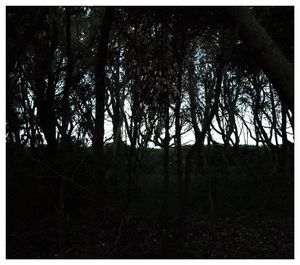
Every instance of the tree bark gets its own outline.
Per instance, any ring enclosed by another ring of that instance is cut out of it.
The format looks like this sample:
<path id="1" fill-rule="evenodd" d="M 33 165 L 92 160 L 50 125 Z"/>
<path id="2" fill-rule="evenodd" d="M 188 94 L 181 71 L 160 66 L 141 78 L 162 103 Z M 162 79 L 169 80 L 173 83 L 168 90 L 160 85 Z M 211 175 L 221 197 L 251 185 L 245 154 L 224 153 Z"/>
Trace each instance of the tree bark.
<path id="1" fill-rule="evenodd" d="M 183 64 L 183 59 L 185 50 L 184 45 L 184 35 L 181 28 L 179 28 L 180 32 L 178 47 L 175 51 L 176 59 L 178 68 L 177 85 L 177 91 L 175 101 L 175 138 L 176 150 L 177 184 L 177 192 L 179 212 L 179 225 L 178 230 L 177 241 L 178 254 L 181 255 L 183 250 L 184 230 L 184 213 L 185 209 L 184 209 L 183 186 L 183 174 L 182 155 L 181 132 L 181 120 L 180 116 L 181 102 L 182 86 Z"/>
<path id="2" fill-rule="evenodd" d="M 281 99 L 288 107 L 294 113 L 294 66 L 286 57 L 272 39 L 270 35 L 266 31 L 258 21 L 248 7 L 230 7 L 226 10 L 230 16 L 238 26 L 240 37 L 247 46 L 252 54 L 255 61 L 265 73 L 274 86 Z"/>
<path id="3" fill-rule="evenodd" d="M 96 255 L 96 247 L 97 235 L 96 231 L 97 227 L 97 219 L 99 212 L 104 207 L 104 194 L 105 190 L 104 183 L 105 185 L 104 170 L 104 125 L 105 103 L 105 80 L 106 74 L 105 69 L 107 58 L 109 38 L 109 34 L 111 29 L 113 17 L 113 7 L 106 7 L 104 16 L 101 28 L 100 28 L 98 44 L 97 60 L 95 68 L 96 107 L 95 128 L 92 141 L 92 145 L 94 154 L 94 178 L 92 182 L 91 191 L 90 221 L 89 228 L 89 243 L 88 250 L 91 255 Z"/>
<path id="4" fill-rule="evenodd" d="M 71 20 L 70 7 L 66 7 L 66 22 L 67 50 L 67 60 L 68 60 L 66 81 L 63 93 L 62 112 L 62 148 L 63 166 L 62 171 L 65 175 L 69 175 L 66 171 L 67 159 L 68 151 L 70 148 L 70 140 L 67 131 L 71 119 L 70 114 L 69 99 L 72 82 L 72 74 L 73 66 L 71 54 Z M 65 256 L 66 246 L 66 231 L 67 227 L 65 221 L 65 214 L 66 216 L 65 207 L 65 192 L 67 183 L 64 178 L 60 178 L 59 183 L 59 230 L 59 256 L 63 258 Z"/>
<path id="5" fill-rule="evenodd" d="M 169 153 L 170 135 L 169 130 L 170 124 L 169 126 L 170 121 L 169 112 L 169 100 L 168 93 L 167 93 L 165 107 L 164 113 L 165 117 L 165 135 L 163 148 L 164 152 L 164 172 L 163 193 L 163 197 L 162 218 L 163 220 L 162 239 L 163 255 L 166 256 L 168 255 L 169 243 L 169 207 L 168 203 L 169 191 Z"/>
<path id="6" fill-rule="evenodd" d="M 62 108 L 62 135 L 63 141 L 66 145 L 68 141 L 68 137 L 67 130 L 70 120 L 70 113 L 69 100 L 70 92 L 72 84 L 72 80 L 73 62 L 71 54 L 71 16 L 69 8 L 71 7 L 66 7 L 66 28 L 67 44 L 66 42 L 67 59 L 68 63 L 67 68 L 67 74 L 66 81 L 63 93 Z"/>

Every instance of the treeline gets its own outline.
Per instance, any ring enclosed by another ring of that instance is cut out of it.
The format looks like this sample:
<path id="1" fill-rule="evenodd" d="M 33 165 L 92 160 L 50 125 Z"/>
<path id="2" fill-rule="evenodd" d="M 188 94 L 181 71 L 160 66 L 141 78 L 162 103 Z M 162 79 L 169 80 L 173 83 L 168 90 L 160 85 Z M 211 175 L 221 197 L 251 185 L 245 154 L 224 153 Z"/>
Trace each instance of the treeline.
<path id="1" fill-rule="evenodd" d="M 52 176 L 55 181 L 52 201 L 57 212 L 57 226 L 59 257 L 64 257 L 66 250 L 66 237 L 67 221 L 65 204 L 70 185 L 87 191 L 86 217 L 86 255 L 93 256 L 97 254 L 97 228 L 102 226 L 101 219 L 109 191 L 109 163 L 113 163 L 116 177 L 126 172 L 126 198 L 121 211 L 126 212 L 133 200 L 134 192 L 137 188 L 138 162 L 142 150 L 147 153 L 149 146 L 160 147 L 162 164 L 160 174 L 163 181 L 161 204 L 161 226 L 162 252 L 167 257 L 169 249 L 169 202 L 171 177 L 176 176 L 176 199 L 178 207 L 178 249 L 183 249 L 186 218 L 194 167 L 198 164 L 204 169 L 209 159 L 208 150 L 213 150 L 209 164 L 232 163 L 232 149 L 239 150 L 241 143 L 248 143 L 250 138 L 255 144 L 259 154 L 261 148 L 270 151 L 276 162 L 275 168 L 280 170 L 288 164 L 288 154 L 293 154 L 294 113 L 293 82 L 293 7 L 78 7 L 65 7 L 7 7 L 6 118 L 7 164 L 9 173 L 14 171 L 13 161 L 18 152 L 28 156 L 45 170 L 44 175 Z M 84 185 L 75 181 L 76 174 L 69 168 L 85 162 L 73 160 L 73 152 L 88 149 L 90 154 L 88 179 Z M 215 223 L 215 177 L 208 179 L 208 197 L 210 202 L 211 220 Z M 187 134 L 194 134 L 193 145 L 186 150 L 181 139 Z M 222 162 L 212 162 L 217 154 L 223 154 Z M 223 140 L 220 151 L 214 150 L 219 144 L 216 135 Z M 105 142 L 111 142 L 111 153 L 105 151 Z M 23 176 L 21 171 L 7 175 Z M 171 168 L 171 157 L 174 161 Z M 8 196 L 13 196 L 9 190 Z"/>

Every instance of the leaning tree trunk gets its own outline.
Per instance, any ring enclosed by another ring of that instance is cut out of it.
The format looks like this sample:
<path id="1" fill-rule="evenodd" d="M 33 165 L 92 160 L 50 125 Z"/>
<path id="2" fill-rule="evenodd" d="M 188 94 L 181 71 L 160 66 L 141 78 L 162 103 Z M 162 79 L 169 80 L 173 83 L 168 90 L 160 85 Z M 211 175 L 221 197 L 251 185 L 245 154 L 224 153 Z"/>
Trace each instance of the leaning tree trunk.
<path id="1" fill-rule="evenodd" d="M 228 13 L 237 25 L 241 39 L 245 42 L 253 56 L 254 59 L 262 69 L 273 84 L 282 101 L 286 104 L 291 111 L 294 112 L 294 68 L 292 63 L 290 63 L 286 57 L 272 39 L 270 35 L 266 31 L 251 12 L 248 7 L 230 7 L 227 9 Z"/>

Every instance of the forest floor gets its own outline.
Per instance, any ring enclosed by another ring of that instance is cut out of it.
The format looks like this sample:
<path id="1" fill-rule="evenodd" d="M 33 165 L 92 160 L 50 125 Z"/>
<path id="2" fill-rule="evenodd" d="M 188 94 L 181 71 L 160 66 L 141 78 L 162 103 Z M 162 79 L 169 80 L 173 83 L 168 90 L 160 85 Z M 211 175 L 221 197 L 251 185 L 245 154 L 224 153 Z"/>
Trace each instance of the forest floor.
<path id="1" fill-rule="evenodd" d="M 179 231 L 177 185 L 175 167 L 171 166 L 168 202 L 168 226 L 164 221 L 167 215 L 163 210 L 163 186 L 161 152 L 156 150 L 148 150 L 137 171 L 138 181 L 135 192 L 131 194 L 131 201 L 128 205 L 127 182 L 126 163 L 122 166 L 112 161 L 108 166 L 114 174 L 110 175 L 107 185 L 107 193 L 100 209 L 102 210 L 93 229 L 96 240 L 96 254 L 91 257 L 88 247 L 89 199 L 89 194 L 70 184 L 65 191 L 65 250 L 63 255 L 59 253 L 58 230 L 59 226 L 57 196 L 58 186 L 54 178 L 47 178 L 47 171 L 21 152 L 8 155 L 8 160 L 6 214 L 6 250 L 7 258 L 86 258 L 186 258 L 203 259 L 234 258 L 290 259 L 294 258 L 294 208 L 293 165 L 291 163 L 278 180 L 274 178 L 274 162 L 269 154 L 262 150 L 257 154 L 251 152 L 234 153 L 238 161 L 227 169 L 225 178 L 224 168 L 211 165 L 206 169 L 205 174 L 194 170 L 190 185 L 189 201 L 187 205 L 183 232 L 181 238 Z M 82 155 L 79 151 L 70 164 L 70 172 L 79 164 L 76 181 L 85 187 L 89 187 L 89 183 L 92 160 L 87 158 L 84 163 L 80 163 Z M 215 225 L 213 227 L 209 214 L 211 207 L 208 195 L 208 179 L 215 178 L 216 207 Z M 167 249 L 162 241 L 167 237 L 168 239 Z M 168 232 L 163 236 L 164 227 L 168 227 Z M 260 158 L 250 164 L 254 156 Z"/>
<path id="2" fill-rule="evenodd" d="M 100 221 L 102 228 L 94 232 L 98 234 L 97 258 L 193 258 L 197 259 L 224 258 L 270 259 L 283 258 L 292 259 L 294 255 L 294 227 L 293 218 L 289 217 L 248 215 L 238 214 L 234 216 L 216 218 L 215 230 L 212 230 L 208 218 L 198 215 L 190 215 L 187 220 L 183 250 L 179 255 L 176 237 L 178 223 L 170 218 L 169 237 L 169 249 L 166 255 L 162 255 L 161 238 L 161 223 L 159 219 L 140 218 L 136 216 L 126 216 L 122 218 L 105 218 Z M 54 220 L 45 219 L 39 223 L 23 226 L 21 222 L 15 231 L 9 231 L 7 235 L 7 258 L 58 258 L 55 224 Z M 68 246 L 66 250 L 65 258 L 90 258 L 86 253 L 86 228 L 83 220 L 77 218 L 68 220 Z"/>

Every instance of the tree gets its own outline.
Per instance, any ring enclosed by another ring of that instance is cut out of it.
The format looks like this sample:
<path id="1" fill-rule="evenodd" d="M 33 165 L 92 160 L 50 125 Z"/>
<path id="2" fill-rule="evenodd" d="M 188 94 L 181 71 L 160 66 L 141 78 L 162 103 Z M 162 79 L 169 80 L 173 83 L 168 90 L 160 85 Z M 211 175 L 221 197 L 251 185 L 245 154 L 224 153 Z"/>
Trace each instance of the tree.
<path id="1" fill-rule="evenodd" d="M 256 19 L 255 17 L 247 7 L 232 7 L 228 8 L 228 12 L 237 25 L 241 37 L 249 49 L 258 65 L 259 65 L 274 85 L 275 88 L 282 100 L 293 113 L 294 109 L 294 73 L 293 64 L 289 62 L 286 57 L 274 42 L 270 36 Z"/>
<path id="2" fill-rule="evenodd" d="M 91 188 L 91 207 L 90 214 L 91 218 L 89 230 L 90 243 L 89 248 L 93 256 L 95 254 L 97 242 L 96 243 L 97 236 L 94 232 L 97 225 L 97 219 L 99 211 L 103 206 L 104 195 L 105 191 L 104 170 L 104 155 L 103 151 L 104 143 L 104 121 L 105 99 L 105 90 L 106 92 L 105 81 L 106 73 L 105 71 L 108 47 L 110 30 L 113 22 L 113 7 L 106 7 L 102 23 L 99 34 L 97 59 L 95 69 L 96 111 L 95 126 L 93 138 L 94 166 L 94 177 Z"/>
<path id="3" fill-rule="evenodd" d="M 209 84 L 203 84 L 210 87 L 207 88 L 206 96 L 210 94 L 210 98 L 206 99 L 206 103 L 205 108 L 203 112 L 203 117 L 201 126 L 202 130 L 199 128 L 196 115 L 196 100 L 195 87 L 191 86 L 189 93 L 191 105 L 191 115 L 192 123 L 194 128 L 195 136 L 195 144 L 191 148 L 188 153 L 186 159 L 185 182 L 185 204 L 189 203 L 188 202 L 188 197 L 190 181 L 190 170 L 192 159 L 193 154 L 197 151 L 198 159 L 203 166 L 203 160 L 204 156 L 203 151 L 205 138 L 207 133 L 210 129 L 212 121 L 218 110 L 219 98 L 221 93 L 222 87 L 222 83 L 223 75 L 225 64 L 225 50 L 224 41 L 225 37 L 223 32 L 219 40 L 220 46 L 220 51 L 218 51 L 218 55 L 216 56 L 215 61 L 216 66 L 215 69 L 214 78 L 215 88 Z M 215 188 L 213 182 L 215 181 L 209 178 L 209 189 L 208 194 L 209 200 L 211 204 L 211 215 L 213 227 L 215 220 Z M 210 92 L 207 92 L 209 88 Z"/>

